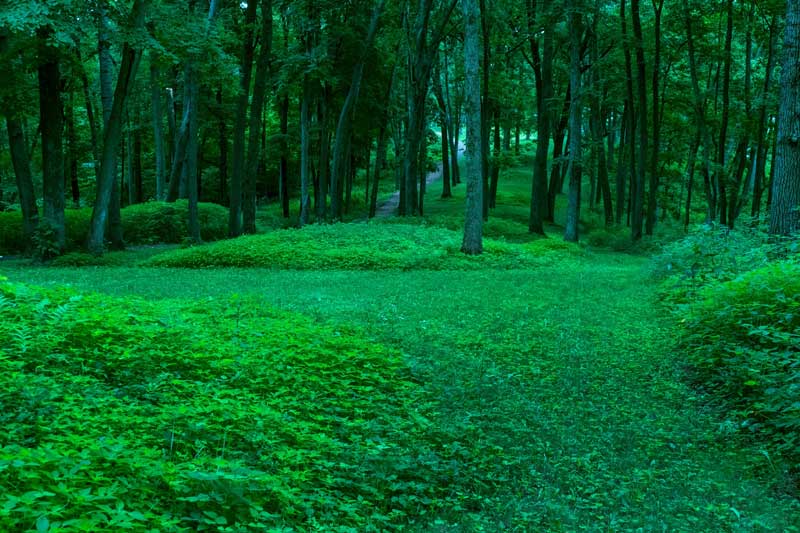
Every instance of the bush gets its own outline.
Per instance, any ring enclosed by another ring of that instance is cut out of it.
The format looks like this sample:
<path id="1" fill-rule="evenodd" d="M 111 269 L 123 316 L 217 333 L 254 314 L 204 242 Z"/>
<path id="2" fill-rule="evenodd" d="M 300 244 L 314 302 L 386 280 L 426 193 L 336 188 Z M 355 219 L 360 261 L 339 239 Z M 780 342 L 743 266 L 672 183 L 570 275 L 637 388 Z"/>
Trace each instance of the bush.
<path id="1" fill-rule="evenodd" d="M 460 252 L 462 233 L 434 227 L 397 224 L 336 224 L 324 226 L 308 226 L 302 229 L 277 230 L 263 235 L 249 236 L 208 245 L 172 251 L 157 255 L 144 262 L 143 266 L 191 268 L 222 267 L 253 267 L 302 270 L 468 270 L 479 268 L 514 269 L 540 265 L 541 258 L 519 246 L 489 239 L 484 239 L 484 254 L 476 257 L 466 256 Z"/>
<path id="2" fill-rule="evenodd" d="M 795 260 L 777 262 L 757 268 L 731 281 L 712 282 L 697 293 L 698 299 L 694 303 L 677 308 L 684 319 L 685 334 L 682 343 L 698 381 L 723 400 L 740 426 L 761 435 L 790 458 L 800 459 L 800 263 Z"/>
<path id="3" fill-rule="evenodd" d="M 188 235 L 188 201 L 182 200 L 174 203 L 158 202 L 151 202 L 129 206 L 121 210 L 125 243 L 133 245 L 164 243 L 174 244 L 182 242 Z M 22 233 L 22 223 L 21 212 L 0 212 L 0 255 L 20 254 L 28 247 Z M 228 210 L 216 204 L 199 203 L 199 215 L 202 240 L 212 241 L 227 237 L 228 223 Z M 81 209 L 66 209 L 65 214 L 66 236 L 65 247 L 67 251 L 83 249 L 89 232 L 92 210 L 88 208 Z"/>
<path id="4" fill-rule="evenodd" d="M 161 202 L 150 202 L 128 206 L 122 210 L 123 234 L 126 242 L 130 244 L 178 244 L 188 237 L 188 201 L 180 200 L 173 203 Z M 228 210 L 220 205 L 209 203 L 198 203 L 201 238 L 205 241 L 213 241 L 225 238 L 228 232 Z"/>
<path id="5" fill-rule="evenodd" d="M 260 300 L 201 301 L 189 304 L 152 304 L 139 300 L 75 294 L 62 290 L 45 291 L 0 280 L 0 444 L 0 530 L 163 531 L 391 531 L 443 505 L 459 506 L 456 456 L 438 441 L 428 441 L 430 404 L 396 350 L 386 348 L 352 330 L 319 326 L 303 316 L 267 309 Z M 470 460 L 467 450 L 457 460 Z"/>

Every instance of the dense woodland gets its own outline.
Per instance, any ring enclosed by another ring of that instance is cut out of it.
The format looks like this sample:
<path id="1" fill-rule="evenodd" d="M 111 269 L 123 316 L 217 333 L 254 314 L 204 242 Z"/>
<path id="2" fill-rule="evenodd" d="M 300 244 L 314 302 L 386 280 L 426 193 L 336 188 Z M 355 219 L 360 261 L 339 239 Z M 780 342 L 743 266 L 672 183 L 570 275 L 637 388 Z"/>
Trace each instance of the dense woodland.
<path id="1" fill-rule="evenodd" d="M 0 531 L 438 532 L 611 531 L 800 531 L 800 0 L 248 0 L 4 0 L 0 5 L 0 245 Z"/>
<path id="2" fill-rule="evenodd" d="M 351 211 L 355 186 L 373 215 L 382 190 L 400 189 L 399 216 L 424 215 L 427 171 L 441 164 L 443 198 L 462 182 L 457 156 L 462 137 L 477 139 L 466 152 L 481 163 L 476 199 L 484 220 L 491 216 L 505 171 L 521 152 L 521 139 L 534 138 L 529 230 L 543 235 L 545 222 L 555 222 L 555 197 L 568 193 L 564 238 L 577 242 L 581 211 L 602 209 L 605 225 L 629 225 L 633 241 L 652 234 L 661 222 L 715 221 L 730 227 L 772 214 L 771 231 L 788 235 L 797 228 L 798 185 L 792 132 L 797 118 L 795 36 L 785 2 L 649 2 L 482 2 L 457 8 L 457 1 L 371 2 L 155 2 L 12 2 L 1 12 L 2 108 L 6 123 L 0 172 L 4 205 L 20 209 L 27 243 L 42 219 L 60 252 L 65 248 L 65 208 L 92 206 L 87 246 L 95 253 L 124 246 L 120 207 L 147 201 L 188 200 L 188 237 L 201 241 L 197 202 L 213 202 L 230 208 L 228 235 L 255 233 L 258 206 L 277 201 L 288 218 L 297 197 L 297 224 L 340 220 Z"/>

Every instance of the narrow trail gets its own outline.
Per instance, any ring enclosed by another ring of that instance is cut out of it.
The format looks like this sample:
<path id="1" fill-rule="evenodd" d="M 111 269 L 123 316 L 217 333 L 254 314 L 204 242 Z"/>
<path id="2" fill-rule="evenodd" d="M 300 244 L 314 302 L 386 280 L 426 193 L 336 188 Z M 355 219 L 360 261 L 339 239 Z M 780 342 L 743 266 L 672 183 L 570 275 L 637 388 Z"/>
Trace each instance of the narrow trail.
<path id="1" fill-rule="evenodd" d="M 396 214 L 399 205 L 400 197 L 400 192 L 398 190 L 376 209 L 376 217 L 382 217 L 384 218 Z M 438 181 L 442 178 L 442 165 L 440 162 L 436 170 L 429 173 L 426 178 L 426 189 L 432 184 Z M 458 160 L 460 160 L 465 150 L 465 146 L 463 142 L 459 142 L 458 155 Z"/>

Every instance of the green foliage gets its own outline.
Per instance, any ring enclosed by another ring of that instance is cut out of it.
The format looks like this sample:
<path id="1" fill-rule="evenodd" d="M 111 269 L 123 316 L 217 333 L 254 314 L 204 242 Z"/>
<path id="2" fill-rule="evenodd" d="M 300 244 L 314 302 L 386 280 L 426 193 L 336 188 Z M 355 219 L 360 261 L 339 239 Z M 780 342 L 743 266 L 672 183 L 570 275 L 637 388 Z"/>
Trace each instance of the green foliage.
<path id="1" fill-rule="evenodd" d="M 123 226 L 123 233 L 126 243 L 136 245 L 162 243 L 180 243 L 188 236 L 188 203 L 184 199 L 174 203 L 151 202 L 129 206 L 121 210 Z M 27 247 L 23 239 L 21 213 L 17 211 L 0 212 L 0 255 L 21 254 Z M 221 239 L 227 235 L 228 214 L 227 209 L 216 204 L 199 203 L 199 215 L 202 239 L 210 241 Z M 88 235 L 91 219 L 91 208 L 69 209 L 65 211 L 66 239 L 66 250 L 76 250 L 83 248 Z"/>
<path id="2" fill-rule="evenodd" d="M 173 203 L 161 202 L 150 202 L 132 205 L 122 210 L 123 232 L 126 242 L 133 244 L 151 244 L 162 243 L 177 244 L 182 242 L 188 235 L 188 201 L 180 200 Z M 228 210 L 220 205 L 209 203 L 198 203 L 198 214 L 202 239 L 208 241 L 218 240 L 226 237 L 228 229 Z"/>
<path id="3" fill-rule="evenodd" d="M 711 283 L 699 291 L 696 301 L 680 308 L 685 332 L 682 342 L 698 382 L 712 391 L 726 404 L 737 426 L 759 434 L 772 444 L 775 449 L 796 460 L 800 459 L 800 263 L 796 260 L 775 262 L 752 270 L 730 281 Z M 761 260 L 750 256 L 741 259 L 757 262 Z"/>
<path id="4" fill-rule="evenodd" d="M 182 268 L 243 267 L 280 268 L 298 270 L 466 270 L 480 268 L 510 269 L 536 266 L 539 258 L 518 246 L 488 239 L 484 241 L 484 254 L 475 258 L 460 253 L 461 233 L 439 228 L 398 224 L 336 224 L 324 226 L 308 226 L 302 229 L 277 230 L 263 235 L 249 236 L 204 246 L 166 252 L 158 255 L 143 263 L 144 266 L 178 267 Z"/>
<path id="5" fill-rule="evenodd" d="M 693 297 L 696 291 L 708 283 L 719 281 L 729 281 L 746 272 L 766 265 L 773 259 L 778 258 L 797 250 L 798 241 L 771 239 L 764 231 L 746 228 L 734 230 L 701 224 L 686 237 L 666 245 L 660 253 L 654 256 L 651 262 L 651 274 L 657 279 L 663 280 L 662 292 L 665 298 L 674 301 L 685 301 Z"/>
<path id="6" fill-rule="evenodd" d="M 33 252 L 37 260 L 44 261 L 48 261 L 61 253 L 61 248 L 58 242 L 58 236 L 56 228 L 45 218 L 39 222 L 38 226 L 34 231 L 32 236 Z"/>
<path id="7" fill-rule="evenodd" d="M 437 443 L 422 442 L 428 428 L 427 401 L 396 351 L 360 337 L 354 329 L 321 327 L 300 316 L 270 309 L 257 300 L 235 296 L 223 301 L 208 299 L 175 306 L 35 289 L 0 281 L 0 369 L 0 435 L 0 530 L 15 531 L 33 527 L 57 530 L 243 531 L 266 530 L 378 531 L 420 515 L 453 497 L 449 483 L 455 473 L 451 460 L 440 457 Z"/>

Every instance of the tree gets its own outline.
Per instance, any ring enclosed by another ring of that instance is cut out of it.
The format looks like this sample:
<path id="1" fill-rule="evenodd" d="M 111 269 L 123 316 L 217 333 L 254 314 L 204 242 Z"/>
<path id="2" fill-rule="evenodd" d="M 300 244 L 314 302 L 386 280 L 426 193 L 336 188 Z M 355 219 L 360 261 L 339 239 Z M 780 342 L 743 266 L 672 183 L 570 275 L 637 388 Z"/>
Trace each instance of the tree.
<path id="1" fill-rule="evenodd" d="M 61 95 L 61 81 L 59 51 L 49 43 L 54 31 L 50 26 L 40 28 L 37 32 L 39 43 L 39 63 L 38 70 L 41 134 L 43 197 L 44 201 L 43 212 L 43 221 L 47 223 L 54 234 L 55 240 L 54 244 L 59 254 L 63 251 L 65 244 L 65 221 L 63 139 L 63 105 Z"/>
<path id="2" fill-rule="evenodd" d="M 110 115 L 104 130 L 100 176 L 93 210 L 87 247 L 91 253 L 98 255 L 102 254 L 104 246 L 105 227 L 109 211 L 109 206 L 116 179 L 116 156 L 121 138 L 125 108 L 131 87 L 135 79 L 142 51 L 140 43 L 125 42 L 122 52 L 122 61 L 113 98 Z M 131 27 L 142 30 L 144 26 L 146 0 L 135 0 L 130 15 Z"/>
<path id="3" fill-rule="evenodd" d="M 775 171 L 773 197 L 771 206 L 769 232 L 775 235 L 788 235 L 800 231 L 800 0 L 787 0 L 786 23 L 784 36 L 777 139 L 777 153 L 774 163 Z"/>
<path id="4" fill-rule="evenodd" d="M 481 143 L 481 104 L 479 67 L 480 63 L 480 47 L 478 29 L 480 15 L 477 0 L 462 0 L 464 19 L 464 30 L 465 72 L 466 76 L 465 87 L 465 111 L 467 130 L 466 155 L 467 191 L 464 233 L 461 251 L 469 255 L 478 255 L 482 253 L 483 197 Z"/>
<path id="5" fill-rule="evenodd" d="M 582 129 L 583 125 L 582 112 L 581 55 L 581 42 L 583 34 L 583 16 L 576 0 L 571 0 L 568 7 L 569 17 L 570 63 L 570 79 L 571 99 L 569 124 L 570 150 L 570 174 L 567 218 L 564 236 L 564 240 L 574 242 L 579 241 L 579 225 L 582 173 Z"/>

